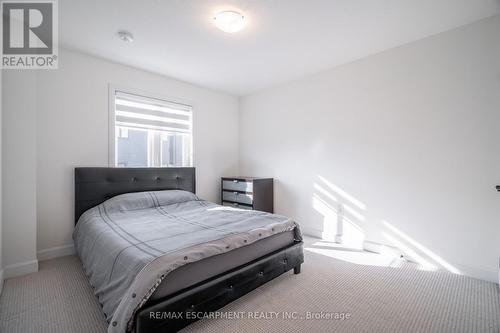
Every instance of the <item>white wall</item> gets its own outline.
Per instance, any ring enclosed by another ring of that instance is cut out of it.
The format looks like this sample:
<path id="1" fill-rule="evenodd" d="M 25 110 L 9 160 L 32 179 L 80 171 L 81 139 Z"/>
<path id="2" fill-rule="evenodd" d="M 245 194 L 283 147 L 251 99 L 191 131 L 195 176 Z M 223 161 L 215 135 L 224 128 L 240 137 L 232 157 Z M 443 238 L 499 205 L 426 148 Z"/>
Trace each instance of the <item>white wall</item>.
<path id="1" fill-rule="evenodd" d="M 6 264 L 28 260 L 17 252 L 30 252 L 32 257 L 37 246 L 39 260 L 72 253 L 73 210 L 74 203 L 73 168 L 79 166 L 108 166 L 108 83 L 192 102 L 194 106 L 194 162 L 197 169 L 197 193 L 200 197 L 214 201 L 218 201 L 220 176 L 236 173 L 238 168 L 238 98 L 154 74 L 68 50 L 60 49 L 59 69 L 46 71 L 20 71 L 4 77 L 4 95 L 13 94 L 4 105 L 6 113 L 4 128 L 7 132 L 4 138 L 12 138 L 4 141 L 4 166 L 4 205 L 5 209 L 4 246 Z M 22 116 L 21 104 L 36 104 L 36 124 L 30 120 L 28 133 L 17 125 L 27 121 Z M 37 227 L 36 238 L 20 242 L 21 235 L 31 234 L 33 227 Z M 25 75 L 33 75 L 36 84 L 30 85 Z M 15 212 L 15 207 L 19 207 L 22 199 L 24 210 Z M 19 196 L 27 192 L 29 201 Z M 30 185 L 29 189 L 19 186 L 23 184 Z M 25 86 L 19 87 L 22 78 Z M 20 195 L 10 196 L 11 191 Z"/>
<path id="2" fill-rule="evenodd" d="M 108 83 L 188 101 L 194 105 L 194 162 L 197 169 L 197 192 L 200 197 L 214 201 L 218 201 L 220 176 L 236 172 L 238 167 L 238 99 L 234 97 L 181 82 L 162 76 L 63 49 L 60 54 L 59 70 L 49 71 L 40 71 L 37 76 L 37 200 L 38 248 L 41 253 L 40 258 L 51 257 L 51 249 L 72 244 L 73 218 L 73 168 L 79 166 L 107 166 L 108 160 Z"/>
<path id="3" fill-rule="evenodd" d="M 499 240 L 500 196 L 493 188 L 500 180 L 500 16 L 483 21 L 366 58 L 328 71 L 242 98 L 240 102 L 240 172 L 245 175 L 268 176 L 277 178 L 275 195 L 277 213 L 291 216 L 300 222 L 305 233 L 333 237 L 337 232 L 337 212 L 340 202 L 350 223 L 344 222 L 344 241 L 355 240 L 360 237 L 373 242 L 396 245 L 429 267 L 443 267 L 496 282 L 500 244 Z"/>
<path id="4" fill-rule="evenodd" d="M 36 107 L 36 71 L 5 70 L 2 79 L 2 93 L 3 97 L 2 106 L 3 111 L 2 132 L 2 208 L 2 225 L 3 261 L 5 278 L 32 272 L 37 270 L 36 251 L 36 165 Z"/>
<path id="5" fill-rule="evenodd" d="M 3 263 L 8 277 L 37 268 L 36 256 L 42 259 L 71 252 L 73 221 L 73 168 L 77 166 L 106 166 L 108 159 L 107 149 L 108 83 L 124 86 L 192 101 L 195 106 L 194 143 L 199 196 L 218 202 L 219 176 L 238 172 L 238 150 L 241 174 L 276 177 L 276 211 L 298 219 L 307 234 L 337 233 L 336 199 L 347 209 L 346 216 L 359 226 L 365 239 L 382 243 L 395 242 L 423 254 L 422 258 L 438 266 L 448 263 L 467 274 L 495 280 L 500 251 L 499 198 L 493 186 L 500 182 L 499 138 L 500 128 L 500 47 L 497 39 L 500 21 L 497 17 L 379 54 L 347 65 L 241 99 L 239 120 L 237 98 L 72 51 L 60 50 L 60 69 L 53 71 L 6 71 L 3 76 L 2 170 L 3 180 Z M 357 233 L 345 222 L 344 241 L 352 240 Z"/>

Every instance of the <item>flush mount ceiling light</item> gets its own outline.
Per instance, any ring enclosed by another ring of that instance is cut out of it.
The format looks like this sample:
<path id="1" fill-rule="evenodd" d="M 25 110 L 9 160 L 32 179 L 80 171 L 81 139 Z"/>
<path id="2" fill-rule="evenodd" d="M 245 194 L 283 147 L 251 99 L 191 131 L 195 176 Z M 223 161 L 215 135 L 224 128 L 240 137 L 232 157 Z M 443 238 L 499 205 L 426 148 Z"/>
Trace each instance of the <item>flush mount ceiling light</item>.
<path id="1" fill-rule="evenodd" d="M 134 37 L 133 37 L 132 33 L 129 32 L 124 30 L 121 30 L 117 32 L 118 37 L 123 41 L 130 43 L 134 41 Z"/>
<path id="2" fill-rule="evenodd" d="M 214 22 L 216 27 L 225 32 L 230 33 L 234 33 L 239 31 L 244 28 L 246 22 L 245 18 L 241 13 L 234 11 L 223 11 L 214 16 Z"/>

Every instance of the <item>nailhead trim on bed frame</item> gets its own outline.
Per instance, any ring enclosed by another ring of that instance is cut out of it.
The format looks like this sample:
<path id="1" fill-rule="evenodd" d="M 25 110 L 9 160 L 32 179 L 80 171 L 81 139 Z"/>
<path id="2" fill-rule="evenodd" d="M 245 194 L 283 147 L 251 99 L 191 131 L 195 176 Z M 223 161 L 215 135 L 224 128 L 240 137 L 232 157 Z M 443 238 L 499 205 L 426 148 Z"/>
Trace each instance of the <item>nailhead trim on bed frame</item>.
<path id="1" fill-rule="evenodd" d="M 227 304 L 293 268 L 296 274 L 300 273 L 300 266 L 303 262 L 303 255 L 302 242 L 297 242 L 292 245 L 262 257 L 252 262 L 208 280 L 164 299 L 151 303 L 146 303 L 136 316 L 136 333 L 155 332 L 175 332 L 197 320 L 184 317 L 177 319 L 159 319 L 151 318 L 150 314 L 159 312 L 166 313 L 211 312 L 219 309 Z"/>

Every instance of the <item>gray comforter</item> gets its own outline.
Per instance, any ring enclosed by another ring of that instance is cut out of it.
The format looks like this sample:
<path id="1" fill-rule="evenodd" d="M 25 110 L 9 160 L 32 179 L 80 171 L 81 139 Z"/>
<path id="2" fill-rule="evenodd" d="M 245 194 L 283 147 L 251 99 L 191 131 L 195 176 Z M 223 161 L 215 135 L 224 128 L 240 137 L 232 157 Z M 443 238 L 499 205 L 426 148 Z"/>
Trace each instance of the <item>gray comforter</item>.
<path id="1" fill-rule="evenodd" d="M 109 323 L 108 332 L 123 332 L 132 330 L 134 314 L 145 303 L 168 273 L 183 265 L 238 248 L 275 234 L 295 229 L 295 238 L 301 239 L 300 230 L 295 222 L 286 217 L 255 211 L 249 211 L 220 206 L 200 199 L 189 191 L 166 191 L 131 193 L 117 196 L 85 212 L 78 221 L 73 236 L 76 250 L 82 261 L 86 273 Z"/>

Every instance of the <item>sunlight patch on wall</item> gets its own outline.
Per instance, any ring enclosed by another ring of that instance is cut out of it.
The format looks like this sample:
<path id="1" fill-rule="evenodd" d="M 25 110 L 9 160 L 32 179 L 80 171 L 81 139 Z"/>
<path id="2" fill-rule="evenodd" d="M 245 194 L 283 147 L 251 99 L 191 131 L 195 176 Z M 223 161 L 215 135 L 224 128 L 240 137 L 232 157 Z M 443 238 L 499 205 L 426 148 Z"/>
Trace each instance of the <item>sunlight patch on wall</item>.
<path id="1" fill-rule="evenodd" d="M 382 221 L 383 225 L 395 235 L 391 235 L 386 232 L 383 233 L 384 238 L 385 237 L 395 245 L 399 247 L 405 254 L 408 253 L 408 255 L 420 264 L 421 264 L 423 269 L 428 268 L 432 270 L 435 270 L 441 267 L 454 274 L 462 274 L 460 270 L 453 266 L 438 255 L 429 249 L 413 239 L 403 232 L 386 221 Z M 396 240 L 396 236 L 400 238 Z"/>
<path id="2" fill-rule="evenodd" d="M 330 192 L 318 184 L 314 182 L 313 186 L 314 190 L 322 194 L 333 202 L 337 203 L 338 201 L 338 199 Z"/>
<path id="3" fill-rule="evenodd" d="M 313 184 L 312 208 L 323 216 L 322 235 L 323 240 L 330 240 L 349 249 L 364 249 L 365 233 L 363 227 L 367 206 L 362 202 L 321 175 L 317 175 L 317 179 Z M 462 274 L 460 271 L 442 258 L 383 219 L 381 234 L 387 241 L 398 249 L 376 254 L 384 258 L 395 258 L 395 251 L 402 253 L 410 260 L 416 262 L 421 270 L 435 271 L 442 268 L 452 273 Z M 363 256 L 355 252 L 341 252 L 337 249 L 317 248 L 312 247 L 307 250 L 350 262 L 370 265 L 370 260 L 376 260 L 375 265 L 380 265 L 380 257 Z"/>
<path id="4" fill-rule="evenodd" d="M 402 251 L 410 260 L 415 262 L 420 265 L 419 269 L 429 271 L 435 271 L 439 268 L 435 265 L 434 265 L 416 252 L 408 246 L 394 237 L 384 232 L 381 234 L 392 244 Z"/>
<path id="5" fill-rule="evenodd" d="M 336 240 L 336 236 L 341 232 L 341 227 L 338 222 L 339 217 L 336 209 L 331 206 L 323 200 L 314 192 L 312 200 L 312 205 L 313 209 L 323 216 L 322 238 L 329 240 Z"/>
<path id="6" fill-rule="evenodd" d="M 328 186 L 333 193 L 335 193 L 342 198 L 347 201 L 354 205 L 358 208 L 362 210 L 366 210 L 366 205 L 352 196 L 342 189 L 329 181 L 320 175 L 318 175 L 318 177 L 324 184 Z"/>
<path id="7" fill-rule="evenodd" d="M 313 185 L 314 192 L 312 198 L 312 205 L 313 209 L 323 216 L 322 239 L 330 240 L 343 244 L 347 246 L 360 249 L 364 240 L 364 229 L 358 224 L 366 219 L 360 210 L 365 210 L 366 206 L 358 200 L 330 182 L 323 177 L 318 175 L 318 180 Z"/>

